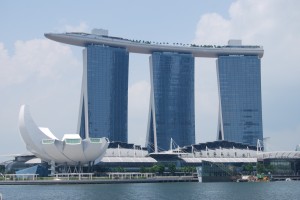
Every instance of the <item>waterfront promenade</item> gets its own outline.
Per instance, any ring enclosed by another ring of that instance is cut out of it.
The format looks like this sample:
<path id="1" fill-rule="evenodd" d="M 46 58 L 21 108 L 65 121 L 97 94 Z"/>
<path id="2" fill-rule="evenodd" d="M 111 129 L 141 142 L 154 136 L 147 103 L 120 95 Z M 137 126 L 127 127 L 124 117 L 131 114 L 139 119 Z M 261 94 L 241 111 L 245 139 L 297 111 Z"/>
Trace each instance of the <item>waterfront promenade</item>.
<path id="1" fill-rule="evenodd" d="M 110 179 L 102 178 L 84 179 L 80 180 L 78 179 L 74 180 L 62 179 L 37 180 L 4 180 L 0 181 L 0 185 L 47 185 L 68 184 L 103 184 L 134 183 L 152 183 L 173 182 L 197 182 L 198 180 L 197 178 L 190 176 L 155 176 L 157 177 L 147 178 L 125 179 Z"/>

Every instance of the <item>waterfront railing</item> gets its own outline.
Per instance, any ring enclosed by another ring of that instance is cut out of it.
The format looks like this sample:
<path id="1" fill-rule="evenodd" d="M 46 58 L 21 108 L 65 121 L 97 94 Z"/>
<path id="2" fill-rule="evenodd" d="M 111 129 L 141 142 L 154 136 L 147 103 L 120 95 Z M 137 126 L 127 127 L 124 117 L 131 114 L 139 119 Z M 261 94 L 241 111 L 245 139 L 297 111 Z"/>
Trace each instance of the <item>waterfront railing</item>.
<path id="1" fill-rule="evenodd" d="M 37 178 L 38 174 L 4 174 L 3 177 L 4 175 L 3 181 L 16 181 L 20 180 L 24 181 L 29 180 L 37 180 Z"/>

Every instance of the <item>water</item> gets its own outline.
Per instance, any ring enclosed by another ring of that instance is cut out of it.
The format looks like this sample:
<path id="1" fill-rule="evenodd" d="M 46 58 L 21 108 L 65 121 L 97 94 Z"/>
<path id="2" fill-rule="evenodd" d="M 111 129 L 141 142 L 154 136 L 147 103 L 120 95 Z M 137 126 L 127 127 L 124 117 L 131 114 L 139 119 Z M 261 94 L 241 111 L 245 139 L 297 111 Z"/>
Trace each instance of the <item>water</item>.
<path id="1" fill-rule="evenodd" d="M 216 199 L 221 200 L 264 200 L 268 199 L 275 200 L 289 199 L 287 200 L 300 199 L 300 181 L 296 182 L 290 182 L 253 183 L 162 183 L 128 184 L 84 185 L 52 185 L 30 186 L 0 186 L 0 193 L 2 193 L 3 199 L 22 200 L 27 199 L 38 200 L 45 199 L 70 200 L 68 199 L 77 200 L 81 199 L 88 200 L 98 199 L 105 200 L 124 200 L 142 200 L 146 199 L 153 200 L 197 200 L 201 199 L 206 200 L 212 200 Z"/>

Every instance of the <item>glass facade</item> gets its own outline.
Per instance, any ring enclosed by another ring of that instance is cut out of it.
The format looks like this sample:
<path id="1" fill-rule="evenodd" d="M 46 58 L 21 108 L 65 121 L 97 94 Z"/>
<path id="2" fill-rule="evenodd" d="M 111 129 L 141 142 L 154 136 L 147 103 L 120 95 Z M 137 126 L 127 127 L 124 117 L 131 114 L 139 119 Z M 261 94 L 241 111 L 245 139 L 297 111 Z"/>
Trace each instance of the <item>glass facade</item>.
<path id="1" fill-rule="evenodd" d="M 154 52 L 150 58 L 151 88 L 150 103 L 149 120 L 146 143 L 148 147 L 149 151 L 153 151 L 155 142 L 153 141 L 156 135 L 157 146 L 159 150 L 168 150 L 170 146 L 171 137 L 175 143 L 181 147 L 186 145 L 195 144 L 195 122 L 194 99 L 194 57 L 190 54 L 185 54 L 166 52 Z"/>
<path id="2" fill-rule="evenodd" d="M 299 159 L 283 158 L 279 159 L 264 159 L 263 162 L 263 167 L 264 165 L 263 171 L 264 169 L 263 173 L 267 173 L 266 174 L 270 172 L 272 175 L 291 176 L 299 176 L 300 174 L 300 163 Z"/>
<path id="3" fill-rule="evenodd" d="M 201 172 L 202 182 L 230 182 L 235 181 L 236 178 L 237 180 L 237 176 L 240 175 L 240 174 L 242 163 L 228 163 L 216 162 L 202 161 L 202 170 Z"/>
<path id="4" fill-rule="evenodd" d="M 219 110 L 218 139 L 241 143 L 256 146 L 258 139 L 263 140 L 262 113 L 261 86 L 261 64 L 258 56 L 220 56 L 217 60 L 217 71 L 218 79 L 219 97 L 220 101 Z"/>
<path id="5" fill-rule="evenodd" d="M 127 50 L 123 48 L 118 48 L 99 45 L 88 45 L 83 52 L 84 58 L 84 64 L 82 90 L 82 94 L 80 111 L 79 124 L 78 130 L 81 137 L 84 138 L 88 137 L 93 138 L 107 137 L 111 141 L 116 141 L 127 142 L 128 138 L 127 128 L 128 112 L 128 72 L 129 54 Z"/>
<path id="6" fill-rule="evenodd" d="M 47 177 L 49 175 L 49 171 L 47 167 L 42 165 L 36 165 L 31 167 L 30 167 L 19 170 L 15 172 L 16 176 L 16 178 L 20 178 L 20 179 L 24 178 L 27 179 L 31 179 L 33 178 L 32 175 L 33 174 L 38 174 L 39 177 Z M 31 175 L 26 176 L 26 175 L 24 177 L 24 174 L 31 174 Z M 20 175 L 21 173 L 22 175 L 22 176 Z"/>

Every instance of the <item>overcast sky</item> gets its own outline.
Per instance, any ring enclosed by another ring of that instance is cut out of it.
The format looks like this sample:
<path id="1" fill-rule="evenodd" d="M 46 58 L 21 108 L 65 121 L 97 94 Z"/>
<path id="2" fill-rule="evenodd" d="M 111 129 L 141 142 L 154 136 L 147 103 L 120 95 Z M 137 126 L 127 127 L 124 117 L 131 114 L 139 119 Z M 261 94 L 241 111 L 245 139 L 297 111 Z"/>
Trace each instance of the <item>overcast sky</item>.
<path id="1" fill-rule="evenodd" d="M 38 126 L 47 127 L 60 138 L 66 133 L 76 133 L 79 108 L 82 72 L 82 47 L 76 47 L 62 44 L 46 39 L 43 34 L 47 32 L 57 32 L 76 31 L 89 32 L 94 28 L 101 28 L 108 29 L 110 35 L 134 39 L 173 43 L 174 42 L 225 45 L 229 39 L 243 39 L 243 44 L 260 45 L 264 47 L 265 53 L 262 59 L 262 86 L 263 120 L 264 137 L 270 137 L 270 150 L 294 150 L 296 145 L 300 143 L 300 0 L 192 0 L 186 1 L 162 0 L 137 0 L 125 1 L 119 0 L 71 1 L 48 1 L 30 0 L 26 1 L 2 0 L 0 4 L 0 90 L 1 94 L 0 103 L 0 155 L 26 152 L 25 146 L 19 134 L 18 125 L 18 117 L 20 106 L 24 104 L 30 105 L 32 115 Z M 218 97 L 215 59 L 205 59 L 197 58 L 195 67 L 196 141 L 201 142 L 216 140 L 218 108 Z M 150 88 L 149 77 L 149 55 L 130 54 L 129 87 L 129 117 L 128 126 L 129 142 L 144 145 L 146 135 Z"/>

